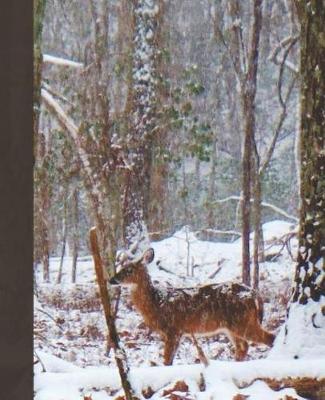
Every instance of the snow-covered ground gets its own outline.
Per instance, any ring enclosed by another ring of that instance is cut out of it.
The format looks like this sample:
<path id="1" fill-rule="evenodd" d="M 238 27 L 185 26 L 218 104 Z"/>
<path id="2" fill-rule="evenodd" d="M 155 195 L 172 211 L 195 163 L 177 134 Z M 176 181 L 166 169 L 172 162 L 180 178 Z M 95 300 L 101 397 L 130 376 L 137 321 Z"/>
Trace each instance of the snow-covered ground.
<path id="1" fill-rule="evenodd" d="M 119 378 L 116 370 L 113 350 L 107 354 L 106 343 L 106 327 L 97 289 L 91 256 L 79 260 L 77 268 L 77 284 L 70 284 L 72 259 L 66 258 L 64 263 L 62 284 L 43 284 L 41 267 L 36 270 L 36 294 L 34 303 L 35 315 L 35 352 L 41 362 L 35 363 L 35 400 L 75 400 L 90 396 L 92 400 L 110 399 L 121 395 Z M 162 342 L 157 334 L 148 330 L 130 302 L 128 288 L 123 288 L 118 310 L 117 327 L 130 364 L 132 384 L 139 395 L 149 387 L 153 394 L 152 399 L 165 397 L 193 399 L 233 399 L 236 394 L 250 395 L 249 399 L 285 399 L 285 395 L 301 399 L 292 388 L 274 392 L 263 381 L 255 381 L 257 377 L 307 376 L 317 378 L 325 378 L 325 358 L 323 363 L 313 360 L 292 360 L 266 359 L 270 349 L 261 345 L 250 346 L 246 362 L 234 362 L 233 349 L 227 338 L 222 335 L 210 338 L 200 338 L 199 342 L 210 362 L 207 368 L 198 363 L 197 351 L 189 339 L 185 338 L 181 341 L 172 367 L 162 366 Z M 241 240 L 230 243 L 217 243 L 199 240 L 184 227 L 171 237 L 153 244 L 156 256 L 148 269 L 155 284 L 183 287 L 240 279 L 241 273 Z M 263 325 L 269 330 L 277 334 L 284 320 L 295 265 L 290 254 L 295 255 L 297 244 L 295 237 L 291 239 L 289 251 L 283 240 L 296 228 L 289 223 L 281 221 L 272 221 L 263 226 L 267 258 L 272 260 L 260 265 L 260 291 L 265 303 Z M 59 259 L 51 258 L 51 280 L 55 283 L 59 265 Z M 193 277 L 186 276 L 189 269 L 193 269 Z M 249 383 L 253 383 L 249 387 L 241 388 Z"/>

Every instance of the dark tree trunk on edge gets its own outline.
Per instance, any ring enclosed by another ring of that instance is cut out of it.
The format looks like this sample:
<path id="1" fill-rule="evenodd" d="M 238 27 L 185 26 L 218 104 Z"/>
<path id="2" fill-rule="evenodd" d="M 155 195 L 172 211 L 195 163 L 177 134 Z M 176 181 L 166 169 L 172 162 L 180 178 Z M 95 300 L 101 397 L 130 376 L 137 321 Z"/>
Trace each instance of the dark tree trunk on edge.
<path id="1" fill-rule="evenodd" d="M 309 299 L 319 301 L 321 296 L 325 296 L 325 159 L 325 118 L 324 114 L 325 94 L 325 45 L 324 41 L 325 33 L 325 2 L 315 0 L 310 2 L 296 1 L 301 27 L 301 132 L 300 150 L 301 164 L 301 201 L 298 263 L 296 268 L 295 285 L 293 302 L 298 302 L 305 305 Z"/>

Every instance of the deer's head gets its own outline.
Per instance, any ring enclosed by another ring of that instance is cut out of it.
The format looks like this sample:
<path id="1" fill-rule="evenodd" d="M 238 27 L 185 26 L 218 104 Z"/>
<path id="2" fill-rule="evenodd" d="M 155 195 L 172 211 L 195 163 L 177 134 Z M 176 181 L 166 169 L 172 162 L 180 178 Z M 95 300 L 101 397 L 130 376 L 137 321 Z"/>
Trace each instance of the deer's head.
<path id="1" fill-rule="evenodd" d="M 112 285 L 128 285 L 137 284 L 139 279 L 141 279 L 142 273 L 146 273 L 146 266 L 153 261 L 154 257 L 154 249 L 150 248 L 144 252 L 140 257 L 135 260 L 131 260 L 128 258 L 122 258 L 122 262 L 118 265 L 116 273 L 110 280 L 109 283 Z"/>

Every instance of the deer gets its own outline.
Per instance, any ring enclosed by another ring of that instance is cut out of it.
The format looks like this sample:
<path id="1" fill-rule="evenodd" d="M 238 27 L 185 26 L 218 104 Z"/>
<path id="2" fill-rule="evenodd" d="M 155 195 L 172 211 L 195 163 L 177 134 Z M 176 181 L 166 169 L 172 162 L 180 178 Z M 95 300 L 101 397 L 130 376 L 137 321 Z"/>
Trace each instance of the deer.
<path id="1" fill-rule="evenodd" d="M 223 332 L 230 340 L 235 348 L 235 361 L 244 361 L 248 351 L 248 342 L 265 344 L 271 347 L 276 336 L 262 328 L 261 324 L 263 316 L 263 302 L 258 292 L 245 285 L 235 282 L 226 282 L 188 288 L 163 288 L 153 284 L 146 266 L 154 260 L 154 250 L 150 247 L 139 258 L 132 260 L 125 258 L 119 265 L 115 274 L 108 282 L 112 285 L 131 286 L 131 299 L 134 306 L 141 314 L 148 328 L 158 333 L 164 344 L 164 364 L 171 366 L 182 336 L 192 337 L 194 341 L 196 336 L 212 336 Z"/>

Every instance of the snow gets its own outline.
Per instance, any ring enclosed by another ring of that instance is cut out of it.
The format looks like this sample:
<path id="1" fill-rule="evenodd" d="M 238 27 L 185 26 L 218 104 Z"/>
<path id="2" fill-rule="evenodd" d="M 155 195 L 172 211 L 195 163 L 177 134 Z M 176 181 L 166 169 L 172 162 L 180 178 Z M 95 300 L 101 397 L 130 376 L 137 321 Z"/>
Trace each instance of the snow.
<path id="1" fill-rule="evenodd" d="M 129 289 L 123 288 L 116 322 L 118 331 L 129 361 L 131 384 L 140 398 L 143 391 L 149 388 L 154 392 L 152 399 L 166 398 L 165 390 L 173 390 L 177 381 L 184 381 L 188 387 L 187 393 L 174 389 L 173 394 L 182 398 L 208 400 L 232 400 L 236 394 L 249 395 L 250 400 L 279 400 L 289 396 L 300 400 L 294 389 L 271 390 L 261 378 L 282 379 L 286 377 L 308 377 L 318 379 L 325 379 L 325 352 L 324 317 L 317 310 L 317 304 L 311 301 L 307 306 L 293 305 L 290 310 L 289 333 L 286 338 L 283 324 L 286 314 L 286 306 L 290 293 L 290 283 L 294 274 L 295 265 L 281 242 L 281 238 L 295 229 L 292 224 L 282 221 L 273 221 L 263 225 L 266 247 L 272 254 L 282 250 L 281 255 L 273 262 L 261 263 L 261 281 L 260 291 L 263 298 L 265 313 L 262 326 L 278 335 L 272 350 L 265 346 L 250 346 L 247 361 L 233 362 L 232 346 L 223 335 L 211 338 L 200 338 L 199 343 L 209 360 L 208 368 L 198 363 L 196 350 L 189 338 L 182 339 L 172 366 L 162 366 L 162 343 L 156 332 L 149 332 L 143 323 L 142 317 L 135 311 L 130 302 Z M 92 400 L 114 399 L 123 394 L 112 350 L 106 356 L 106 326 L 96 288 L 92 258 L 88 256 L 78 259 L 77 284 L 71 284 L 71 257 L 64 260 L 62 285 L 42 283 L 42 269 L 38 266 L 36 271 L 35 322 L 35 351 L 45 368 L 43 373 L 41 363 L 35 364 L 35 400 L 83 400 L 85 396 L 91 396 Z M 147 267 L 154 283 L 162 288 L 170 286 L 187 288 L 208 283 L 223 282 L 240 278 L 241 241 L 222 243 L 198 240 L 188 227 L 183 227 L 172 236 L 161 241 L 152 243 L 155 253 L 155 260 Z M 60 258 L 51 258 L 51 278 L 54 283 L 60 262 Z M 297 241 L 294 237 L 291 241 L 292 254 L 298 251 Z M 194 276 L 187 276 L 189 261 L 193 267 Z M 310 322 L 312 318 L 318 329 L 313 328 Z"/>
<path id="2" fill-rule="evenodd" d="M 159 391 L 167 386 L 172 386 L 178 381 L 184 381 L 188 387 L 197 392 L 197 399 L 232 399 L 237 393 L 251 395 L 250 399 L 262 400 L 281 399 L 285 395 L 295 396 L 296 399 L 304 399 L 297 395 L 294 389 L 283 389 L 274 393 L 262 380 L 256 380 L 257 377 L 262 378 L 279 379 L 306 376 L 317 379 L 325 377 L 325 363 L 319 362 L 322 360 L 316 359 L 314 360 L 296 360 L 288 362 L 265 360 L 258 360 L 242 362 L 230 362 L 214 361 L 207 367 L 198 364 L 177 366 L 141 368 L 133 368 L 130 373 L 130 381 L 135 392 L 139 395 L 149 386 L 154 392 L 158 392 L 153 398 L 159 398 Z M 55 373 L 51 372 L 40 373 L 36 374 L 35 381 L 36 400 L 54 400 L 62 398 L 81 399 L 80 394 L 94 393 L 106 390 L 106 397 L 102 398 L 108 399 L 107 391 L 113 393 L 121 388 L 119 377 L 116 368 L 98 367 L 90 367 L 82 369 Z M 202 377 L 205 384 L 205 391 L 199 392 L 199 386 Z M 46 368 L 52 369 L 53 359 L 45 361 Z"/>
<path id="3" fill-rule="evenodd" d="M 302 305 L 298 303 L 292 304 L 289 311 L 288 324 L 288 333 L 286 336 L 284 326 L 280 331 L 279 335 L 277 337 L 273 348 L 270 352 L 269 357 L 273 359 L 303 358 L 304 360 L 312 358 L 316 358 L 323 354 L 324 358 L 323 362 L 325 365 L 325 336 L 324 332 L 325 324 L 325 316 L 319 312 L 320 308 L 325 306 L 325 299 L 323 295 L 318 304 L 310 299 L 306 305 Z M 311 322 L 313 318 L 317 327 L 316 330 Z M 305 328 L 303 329 L 296 329 L 300 326 Z M 300 346 L 302 342 L 304 345 Z"/>

